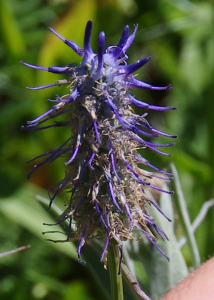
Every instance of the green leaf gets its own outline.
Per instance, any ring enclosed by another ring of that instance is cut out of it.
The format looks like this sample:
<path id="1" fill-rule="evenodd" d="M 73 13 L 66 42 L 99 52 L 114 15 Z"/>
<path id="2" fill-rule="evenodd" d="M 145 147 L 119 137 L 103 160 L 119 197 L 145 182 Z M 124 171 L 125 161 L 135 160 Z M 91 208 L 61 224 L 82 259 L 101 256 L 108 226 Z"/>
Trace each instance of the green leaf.
<path id="1" fill-rule="evenodd" d="M 1 0 L 0 1 L 0 22 L 1 34 L 6 45 L 7 49 L 11 55 L 16 57 L 23 53 L 25 49 L 25 44 L 20 31 L 16 20 L 14 16 L 13 10 L 12 8 L 7 1 Z"/>
<path id="2" fill-rule="evenodd" d="M 148 274 L 150 278 L 150 295 L 153 300 L 158 299 L 174 286 L 180 281 L 188 275 L 188 270 L 185 262 L 181 252 L 178 245 L 174 231 L 173 222 L 170 222 L 161 215 L 154 207 L 150 207 L 149 210 L 151 214 L 154 218 L 154 222 L 165 232 L 169 239 L 169 241 L 164 241 L 159 238 L 156 243 L 166 254 L 170 259 L 169 263 L 166 258 L 153 247 L 152 246 L 151 253 L 152 251 L 151 257 L 149 273 Z M 173 210 L 171 197 L 167 194 L 162 193 L 160 200 L 160 206 L 162 210 L 169 218 L 173 219 Z M 167 189 L 166 185 L 163 189 Z"/>
<path id="3" fill-rule="evenodd" d="M 14 222 L 25 228 L 41 239 L 45 240 L 42 232 L 46 231 L 47 227 L 42 224 L 45 223 L 52 224 L 56 222 L 50 217 L 50 213 L 46 211 L 35 198 L 35 194 L 44 194 L 44 191 L 30 184 L 28 184 L 21 189 L 15 194 L 7 198 L 2 198 L 0 202 L 0 207 L 1 213 L 8 217 Z M 71 243 L 65 242 L 67 243 L 51 243 L 51 245 L 70 257 L 74 259 L 78 258 L 77 257 L 76 252 L 76 247 Z M 62 234 L 58 235 L 54 233 L 54 239 L 58 239 L 56 238 L 62 239 Z M 58 225 L 54 226 L 54 230 L 62 231 L 61 227 Z M 43 242 L 47 243 L 46 241 Z"/>

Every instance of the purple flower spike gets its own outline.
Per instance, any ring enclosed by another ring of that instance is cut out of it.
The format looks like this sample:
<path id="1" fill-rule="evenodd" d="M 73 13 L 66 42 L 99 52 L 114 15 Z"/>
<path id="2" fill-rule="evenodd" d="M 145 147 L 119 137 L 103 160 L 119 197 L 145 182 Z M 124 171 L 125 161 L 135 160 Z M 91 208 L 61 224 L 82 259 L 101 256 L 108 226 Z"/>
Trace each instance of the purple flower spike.
<path id="1" fill-rule="evenodd" d="M 172 156 L 156 148 L 171 147 L 175 143 L 165 143 L 161 144 L 154 140 L 161 136 L 167 138 L 174 138 L 178 136 L 165 133 L 151 126 L 147 119 L 149 110 L 154 110 L 160 113 L 176 109 L 170 106 L 165 107 L 152 105 L 135 98 L 132 92 L 131 87 L 152 90 L 162 90 L 171 89 L 171 86 L 157 87 L 136 79 L 134 73 L 150 61 L 151 56 L 140 59 L 132 64 L 127 64 L 128 56 L 126 52 L 134 41 L 138 26 L 134 25 L 134 31 L 130 34 L 128 25 L 124 27 L 121 37 L 117 45 L 111 45 L 105 49 L 106 37 L 102 30 L 98 37 L 98 53 L 93 52 L 91 45 L 92 27 L 92 21 L 87 22 L 82 48 L 72 41 L 66 39 L 50 27 L 50 31 L 73 50 L 82 58 L 82 62 L 78 65 L 68 62 L 66 66 L 41 67 L 21 61 L 22 65 L 41 71 L 51 72 L 57 74 L 64 74 L 65 79 L 57 79 L 55 83 L 27 89 L 38 90 L 56 86 L 68 85 L 67 95 L 57 96 L 55 100 L 48 100 L 55 105 L 28 123 L 22 128 L 29 131 L 44 130 L 52 130 L 56 127 L 67 127 L 71 133 L 66 141 L 59 147 L 54 150 L 48 151 L 31 160 L 42 160 L 35 164 L 29 176 L 38 168 L 62 156 L 65 160 L 65 175 L 55 188 L 55 192 L 50 198 L 50 207 L 56 197 L 63 193 L 63 200 L 69 192 L 65 210 L 57 219 L 57 224 L 69 223 L 67 235 L 67 241 L 79 241 L 77 249 L 78 260 L 82 263 L 81 250 L 85 243 L 91 244 L 91 239 L 96 238 L 103 242 L 103 250 L 101 254 L 101 259 L 106 265 L 106 260 L 109 244 L 113 238 L 120 248 L 122 262 L 122 248 L 124 240 L 136 240 L 135 234 L 136 228 L 155 246 L 158 251 L 168 259 L 166 255 L 155 243 L 156 238 L 150 230 L 151 225 L 162 239 L 167 240 L 165 233 L 153 222 L 153 218 L 148 214 L 147 205 L 153 205 L 167 220 L 171 221 L 161 210 L 153 198 L 147 197 L 147 191 L 152 189 L 161 193 L 173 194 L 173 192 L 161 189 L 162 181 L 172 179 L 172 174 L 154 165 L 139 153 L 137 149 L 147 149 L 164 156 Z M 137 115 L 134 111 L 135 106 L 144 110 L 141 115 Z"/>

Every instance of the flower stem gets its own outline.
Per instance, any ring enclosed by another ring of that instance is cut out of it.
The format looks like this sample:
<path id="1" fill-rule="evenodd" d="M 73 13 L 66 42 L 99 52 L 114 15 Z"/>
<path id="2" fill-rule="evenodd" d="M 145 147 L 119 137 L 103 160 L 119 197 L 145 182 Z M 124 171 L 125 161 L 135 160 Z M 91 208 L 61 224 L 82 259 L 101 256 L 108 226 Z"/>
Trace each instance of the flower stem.
<path id="1" fill-rule="evenodd" d="M 124 300 L 123 292 L 123 288 L 122 275 L 120 271 L 120 257 L 119 248 L 115 241 L 113 240 L 112 239 L 110 245 L 109 243 L 108 252 L 108 267 L 110 276 L 110 280 L 112 297 L 113 300 Z"/>

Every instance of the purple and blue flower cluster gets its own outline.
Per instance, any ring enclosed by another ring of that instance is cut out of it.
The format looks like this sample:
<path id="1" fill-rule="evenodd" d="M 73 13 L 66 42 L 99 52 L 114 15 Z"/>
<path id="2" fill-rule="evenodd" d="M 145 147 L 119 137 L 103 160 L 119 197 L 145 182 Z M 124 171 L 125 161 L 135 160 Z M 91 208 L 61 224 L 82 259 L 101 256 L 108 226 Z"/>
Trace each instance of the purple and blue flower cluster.
<path id="1" fill-rule="evenodd" d="M 165 216 L 158 206 L 154 199 L 150 198 L 146 192 L 149 188 L 160 192 L 173 193 L 164 190 L 153 182 L 172 179 L 172 174 L 158 168 L 140 155 L 138 150 L 147 148 L 162 155 L 171 156 L 156 148 L 173 146 L 173 143 L 161 144 L 146 140 L 162 136 L 173 138 L 177 136 L 164 133 L 152 127 L 146 119 L 147 113 L 138 116 L 134 111 L 133 107 L 138 107 L 146 110 L 167 111 L 175 108 L 150 105 L 134 97 L 132 93 L 132 87 L 143 89 L 160 90 L 170 89 L 172 86 L 156 87 L 136 79 L 133 73 L 146 64 L 152 58 L 148 56 L 128 66 L 126 52 L 134 40 L 138 26 L 135 25 L 133 33 L 129 34 L 129 26 L 125 26 L 119 42 L 116 46 L 110 46 L 105 49 L 105 32 L 100 32 L 98 39 L 98 54 L 94 53 L 90 45 L 92 30 L 92 21 L 88 21 L 85 32 L 83 49 L 72 41 L 65 39 L 51 28 L 52 32 L 82 58 L 81 65 L 69 64 L 64 67 L 51 67 L 47 68 L 29 64 L 22 61 L 21 63 L 29 67 L 58 74 L 65 74 L 66 79 L 56 81 L 56 83 L 28 89 L 34 90 L 43 89 L 54 86 L 69 85 L 69 94 L 62 96 L 56 96 L 56 100 L 49 100 L 56 103 L 53 107 L 29 123 L 24 129 L 29 130 L 38 130 L 65 126 L 70 128 L 71 134 L 65 142 L 58 148 L 45 153 L 35 158 L 46 157 L 42 161 L 35 165 L 30 174 L 37 168 L 62 156 L 67 157 L 65 162 L 66 168 L 65 176 L 58 184 L 55 192 L 50 201 L 50 206 L 58 194 L 62 192 L 69 192 L 69 198 L 67 202 L 65 211 L 57 219 L 58 223 L 69 222 L 67 241 L 80 241 L 77 251 L 79 261 L 83 262 L 80 257 L 81 249 L 85 243 L 90 243 L 92 239 L 101 240 L 104 244 L 101 261 L 105 258 L 111 238 L 115 240 L 120 248 L 124 240 L 136 238 L 136 231 L 141 232 L 164 255 L 163 251 L 155 244 L 156 239 L 151 229 L 152 227 L 163 240 L 167 239 L 166 235 L 153 221 L 147 208 L 148 204 L 152 204 Z M 54 118 L 54 124 L 44 126 L 42 124 Z M 147 171 L 139 167 L 139 164 L 148 167 L 154 171 Z M 71 225 L 75 224 L 75 230 L 71 230 Z"/>

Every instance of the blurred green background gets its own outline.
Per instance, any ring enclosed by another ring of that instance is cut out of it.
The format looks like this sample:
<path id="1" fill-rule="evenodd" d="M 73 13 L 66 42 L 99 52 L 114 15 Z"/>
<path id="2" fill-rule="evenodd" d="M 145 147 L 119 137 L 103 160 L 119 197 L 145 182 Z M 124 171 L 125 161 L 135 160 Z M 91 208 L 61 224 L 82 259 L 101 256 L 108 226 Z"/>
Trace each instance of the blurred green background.
<path id="1" fill-rule="evenodd" d="M 130 63 L 150 54 L 154 57 L 139 73 L 138 78 L 156 86 L 172 84 L 174 90 L 162 91 L 135 91 L 137 98 L 152 104 L 177 106 L 178 110 L 160 113 L 149 112 L 148 121 L 156 128 L 179 136 L 174 147 L 170 151 L 174 154 L 173 159 L 161 157 L 153 153 L 146 152 L 145 156 L 160 167 L 167 167 L 172 159 L 179 173 L 184 195 L 186 199 L 191 221 L 195 219 L 203 203 L 213 197 L 214 165 L 214 36 L 214 7 L 212 1 L 162 0 L 69 0 L 0 0 L 0 126 L 1 130 L 0 149 L 0 252 L 8 251 L 23 245 L 32 245 L 29 249 L 0 259 L 0 299 L 23 299 L 73 299 L 78 300 L 105 299 L 106 295 L 98 286 L 87 267 L 80 265 L 76 260 L 76 249 L 70 244 L 52 244 L 44 240 L 42 232 L 48 230 L 42 223 L 53 223 L 53 218 L 46 208 L 35 199 L 36 193 L 47 198 L 46 189 L 62 179 L 65 170 L 63 160 L 44 166 L 33 173 L 31 180 L 27 181 L 27 175 L 34 164 L 26 161 L 61 144 L 70 132 L 59 128 L 42 132 L 27 132 L 21 130 L 21 126 L 49 108 L 51 104 L 46 99 L 54 99 L 56 93 L 63 96 L 64 87 L 35 91 L 26 90 L 25 86 L 36 86 L 56 82 L 61 76 L 40 71 L 36 71 L 19 64 L 20 60 L 43 66 L 65 65 L 79 62 L 78 56 L 57 38 L 47 30 L 52 27 L 63 36 L 74 41 L 82 47 L 85 24 L 91 18 L 94 22 L 92 46 L 96 52 L 98 32 L 104 29 L 108 45 L 117 43 L 123 28 L 127 23 L 133 31 L 133 24 L 139 23 L 139 29 L 134 43 L 128 51 Z M 214 209 L 210 209 L 205 219 L 195 233 L 202 262 L 212 256 L 214 251 Z M 191 258 L 188 249 L 184 247 L 183 253 L 188 265 L 191 266 Z M 102 268 L 98 255 L 93 262 Z M 165 142 L 170 142 L 166 139 L 161 140 Z"/>

